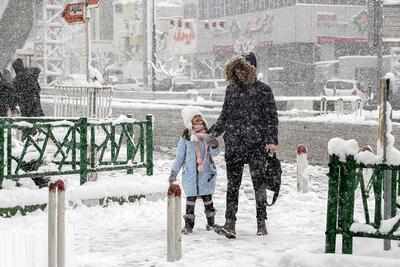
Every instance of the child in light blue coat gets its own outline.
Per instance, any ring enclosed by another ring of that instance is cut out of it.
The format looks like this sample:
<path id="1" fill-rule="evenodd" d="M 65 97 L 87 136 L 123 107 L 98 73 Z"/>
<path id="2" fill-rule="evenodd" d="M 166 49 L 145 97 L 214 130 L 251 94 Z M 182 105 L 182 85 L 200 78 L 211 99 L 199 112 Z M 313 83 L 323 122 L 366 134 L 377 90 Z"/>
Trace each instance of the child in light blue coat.
<path id="1" fill-rule="evenodd" d="M 185 225 L 182 231 L 185 234 L 192 233 L 196 216 L 194 215 L 196 200 L 199 196 L 202 198 L 205 208 L 205 213 L 207 220 L 206 227 L 208 231 L 214 227 L 215 209 L 213 205 L 212 196 L 215 190 L 217 174 L 215 165 L 212 158 L 218 155 L 219 152 L 217 140 L 213 137 L 208 135 L 206 122 L 201 112 L 197 109 L 193 107 L 189 107 L 182 110 L 182 117 L 186 128 L 179 140 L 177 150 L 176 158 L 172 166 L 169 181 L 171 183 L 175 182 L 179 172 L 182 168 L 182 184 L 186 197 L 186 214 L 184 215 Z"/>

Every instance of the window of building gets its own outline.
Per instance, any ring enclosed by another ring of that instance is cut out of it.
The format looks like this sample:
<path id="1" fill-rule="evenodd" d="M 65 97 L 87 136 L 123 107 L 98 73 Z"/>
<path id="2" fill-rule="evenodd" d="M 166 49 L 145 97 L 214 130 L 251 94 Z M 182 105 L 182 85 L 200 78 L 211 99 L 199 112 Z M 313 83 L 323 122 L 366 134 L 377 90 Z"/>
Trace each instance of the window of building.
<path id="1" fill-rule="evenodd" d="M 199 18 L 202 19 L 207 19 L 208 17 L 208 0 L 202 0 L 204 1 L 199 1 Z"/>
<path id="2" fill-rule="evenodd" d="M 224 3 L 224 0 L 212 0 L 212 3 L 210 13 L 212 14 L 211 17 L 214 18 L 218 18 L 224 15 L 223 13 L 224 9 L 223 7 Z"/>
<path id="3" fill-rule="evenodd" d="M 223 0 L 224 2 L 223 1 L 224 16 L 229 16 L 233 15 L 234 5 L 233 0 Z"/>
<path id="4" fill-rule="evenodd" d="M 240 0 L 239 13 L 245 13 L 249 12 L 250 8 L 250 0 Z"/>

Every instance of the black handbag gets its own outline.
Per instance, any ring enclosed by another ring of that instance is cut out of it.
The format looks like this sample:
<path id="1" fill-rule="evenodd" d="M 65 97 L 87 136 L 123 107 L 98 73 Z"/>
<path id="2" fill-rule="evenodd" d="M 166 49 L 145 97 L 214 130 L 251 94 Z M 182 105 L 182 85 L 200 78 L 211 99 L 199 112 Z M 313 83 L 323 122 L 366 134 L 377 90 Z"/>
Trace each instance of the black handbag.
<path id="1" fill-rule="evenodd" d="M 267 199 L 265 200 L 267 205 L 268 206 L 272 206 L 276 201 L 278 197 L 280 189 L 281 183 L 281 176 L 282 172 L 280 160 L 276 157 L 276 153 L 274 153 L 271 157 L 268 152 L 267 155 L 266 162 L 265 166 L 264 171 L 264 184 L 266 189 L 271 191 L 274 192 L 273 199 L 271 204 L 268 203 Z"/>

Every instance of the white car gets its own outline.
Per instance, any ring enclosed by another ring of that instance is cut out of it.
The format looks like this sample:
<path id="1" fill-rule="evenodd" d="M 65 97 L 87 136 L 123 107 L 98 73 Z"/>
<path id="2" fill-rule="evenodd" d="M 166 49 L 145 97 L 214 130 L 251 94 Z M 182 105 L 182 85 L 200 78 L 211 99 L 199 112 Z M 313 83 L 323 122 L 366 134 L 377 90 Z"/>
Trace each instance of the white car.
<path id="1" fill-rule="evenodd" d="M 195 89 L 199 90 L 200 91 L 206 91 L 216 93 L 224 93 L 226 88 L 228 84 L 226 80 L 222 79 L 200 79 L 198 80 L 193 80 L 194 85 Z"/>
<path id="2" fill-rule="evenodd" d="M 358 96 L 362 99 L 366 101 L 367 97 L 361 90 L 361 86 L 358 81 L 354 80 L 336 79 L 331 79 L 333 80 L 329 80 L 325 83 L 324 87 L 321 92 L 321 96 Z"/>
<path id="3" fill-rule="evenodd" d="M 133 77 L 131 77 L 116 83 L 113 86 L 114 90 L 136 91 L 142 90 L 144 90 L 143 83 L 141 82 L 137 79 Z"/>
<path id="4" fill-rule="evenodd" d="M 72 74 L 68 75 L 58 81 L 57 80 L 57 84 L 71 86 L 77 86 L 88 85 L 87 78 L 86 74 Z M 103 82 L 98 84 L 103 86 L 107 86 L 109 84 L 103 80 Z"/>

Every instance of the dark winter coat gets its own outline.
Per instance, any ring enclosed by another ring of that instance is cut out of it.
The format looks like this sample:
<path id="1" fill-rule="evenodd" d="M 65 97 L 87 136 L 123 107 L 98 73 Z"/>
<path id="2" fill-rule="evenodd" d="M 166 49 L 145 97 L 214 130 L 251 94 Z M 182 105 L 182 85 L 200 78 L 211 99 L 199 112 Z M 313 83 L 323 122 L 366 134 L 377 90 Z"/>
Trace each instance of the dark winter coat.
<path id="1" fill-rule="evenodd" d="M 22 60 L 17 59 L 12 65 L 15 71 L 16 75 L 13 81 L 14 90 L 15 90 L 18 96 L 18 103 L 21 112 L 21 116 L 26 117 L 35 117 L 44 116 L 40 101 L 40 93 L 41 89 L 38 80 L 40 72 L 40 69 L 36 68 L 24 68 Z"/>
<path id="2" fill-rule="evenodd" d="M 258 158 L 266 153 L 265 148 L 267 144 L 278 144 L 278 118 L 276 109 L 276 105 L 271 88 L 262 82 L 256 79 L 256 70 L 243 56 L 234 56 L 225 66 L 225 73 L 229 85 L 226 90 L 225 98 L 222 111 L 216 123 L 210 128 L 210 132 L 217 136 L 225 132 L 224 136 L 225 146 L 225 160 L 228 162 L 234 162 L 241 161 L 246 163 L 250 160 Z M 235 68 L 239 66 L 244 69 L 246 73 L 246 78 L 244 82 L 239 81 L 235 73 Z"/>
<path id="3" fill-rule="evenodd" d="M 15 109 L 16 105 L 16 100 L 15 95 L 13 89 L 12 82 L 11 80 L 7 80 L 5 76 L 1 74 L 0 75 L 0 117 L 7 117 L 7 113 L 8 109 Z"/>

